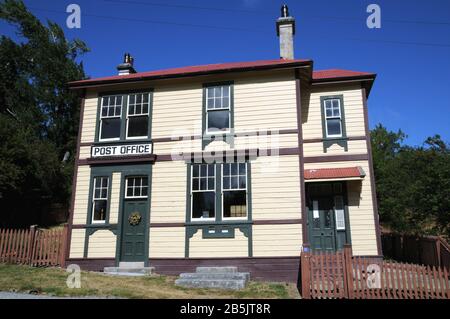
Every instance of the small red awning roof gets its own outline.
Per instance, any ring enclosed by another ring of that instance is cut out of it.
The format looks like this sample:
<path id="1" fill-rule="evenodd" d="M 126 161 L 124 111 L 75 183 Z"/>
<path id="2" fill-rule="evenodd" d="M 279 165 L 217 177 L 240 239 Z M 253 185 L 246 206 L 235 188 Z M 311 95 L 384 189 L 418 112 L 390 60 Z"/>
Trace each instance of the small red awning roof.
<path id="1" fill-rule="evenodd" d="M 341 179 L 339 180 L 348 179 L 360 179 L 364 178 L 365 174 L 364 170 L 358 166 L 356 167 L 334 168 L 312 169 L 306 169 L 304 175 L 305 180 L 309 180 L 312 181 L 316 180 L 320 180 Z"/>

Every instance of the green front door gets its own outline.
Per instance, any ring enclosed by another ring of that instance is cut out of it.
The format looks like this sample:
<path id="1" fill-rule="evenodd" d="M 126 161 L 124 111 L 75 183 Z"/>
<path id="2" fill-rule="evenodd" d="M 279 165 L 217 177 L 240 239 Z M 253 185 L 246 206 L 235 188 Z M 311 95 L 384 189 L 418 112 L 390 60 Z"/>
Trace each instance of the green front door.
<path id="1" fill-rule="evenodd" d="M 137 199 L 125 199 L 123 205 L 124 204 L 122 221 L 121 244 L 120 261 L 128 262 L 145 261 L 146 235 L 148 220 L 147 222 L 148 208 L 148 203 L 147 199 L 143 200 Z"/>
<path id="2" fill-rule="evenodd" d="M 308 222 L 310 234 L 310 240 L 312 251 L 336 251 L 335 223 L 334 204 L 333 197 L 311 197 L 309 201 L 308 218 Z"/>

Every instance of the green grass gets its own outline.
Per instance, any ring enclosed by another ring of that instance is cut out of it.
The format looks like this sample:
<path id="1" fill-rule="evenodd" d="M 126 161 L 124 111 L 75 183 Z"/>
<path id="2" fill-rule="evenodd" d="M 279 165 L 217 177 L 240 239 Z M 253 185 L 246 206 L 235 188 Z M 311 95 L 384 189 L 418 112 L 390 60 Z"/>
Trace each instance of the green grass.
<path id="1" fill-rule="evenodd" d="M 298 293 L 294 284 L 280 283 L 250 282 L 245 289 L 237 291 L 210 289 L 194 289 L 174 286 L 175 277 L 155 275 L 146 277 L 115 277 L 93 272 L 81 272 L 81 289 L 71 289 L 67 287 L 66 282 L 68 274 L 64 269 L 54 268 L 34 268 L 26 266 L 8 265 L 0 264 L 0 291 L 9 291 L 51 295 L 56 296 L 94 296 L 128 298 L 178 298 L 182 299 L 193 298 L 298 298 Z"/>

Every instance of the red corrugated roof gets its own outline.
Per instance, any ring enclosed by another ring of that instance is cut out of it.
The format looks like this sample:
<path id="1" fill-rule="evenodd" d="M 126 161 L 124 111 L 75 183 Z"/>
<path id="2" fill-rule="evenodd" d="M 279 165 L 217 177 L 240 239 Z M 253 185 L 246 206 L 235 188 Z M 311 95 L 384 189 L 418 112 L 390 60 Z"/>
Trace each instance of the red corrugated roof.
<path id="1" fill-rule="evenodd" d="M 312 64 L 312 60 L 300 59 L 295 59 L 289 60 L 278 59 L 274 60 L 265 60 L 246 62 L 237 62 L 213 64 L 183 67 L 144 72 L 139 72 L 134 74 L 118 76 L 119 75 L 89 79 L 71 82 L 68 84 L 72 87 L 82 87 L 96 84 L 119 83 L 117 82 L 150 79 L 165 78 L 181 76 L 190 76 L 221 72 L 245 70 L 260 69 L 266 69 L 301 66 L 307 64 Z M 357 77 L 376 76 L 372 73 L 337 69 L 314 71 L 312 76 L 312 80 L 321 81 L 329 79 L 350 78 Z"/>
<path id="2" fill-rule="evenodd" d="M 68 84 L 74 87 L 79 86 L 88 85 L 106 82 L 118 82 L 130 80 L 136 80 L 162 78 L 177 76 L 185 76 L 212 73 L 253 69 L 272 68 L 277 68 L 293 66 L 293 67 L 312 63 L 312 60 L 296 59 L 289 60 L 279 59 L 274 60 L 265 60 L 246 62 L 237 62 L 191 66 L 144 72 L 140 72 L 128 75 L 120 75 L 113 76 L 90 79 L 72 82 Z"/>
<path id="3" fill-rule="evenodd" d="M 355 71 L 338 69 L 329 69 L 331 70 L 326 70 L 314 71 L 313 74 L 313 80 L 330 79 L 334 78 L 351 77 L 371 76 L 375 75 L 372 73 Z"/>
<path id="4" fill-rule="evenodd" d="M 359 167 L 334 168 L 314 169 L 305 169 L 304 177 L 306 180 L 325 179 L 352 178 L 359 177 L 364 177 L 365 173 L 363 169 Z"/>

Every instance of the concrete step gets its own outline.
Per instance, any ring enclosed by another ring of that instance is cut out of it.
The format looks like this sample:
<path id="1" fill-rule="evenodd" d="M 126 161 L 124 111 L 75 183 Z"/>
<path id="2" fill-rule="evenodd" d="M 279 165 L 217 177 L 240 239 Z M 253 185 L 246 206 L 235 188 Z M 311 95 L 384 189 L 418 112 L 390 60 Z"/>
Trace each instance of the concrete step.
<path id="1" fill-rule="evenodd" d="M 202 272 L 198 272 L 196 273 L 181 273 L 180 276 L 181 279 L 193 279 L 198 280 L 207 279 L 205 280 L 211 279 L 215 279 L 236 280 L 244 280 L 248 281 L 250 278 L 250 273 L 244 273 L 230 272 L 220 273 Z"/>
<path id="2" fill-rule="evenodd" d="M 199 273 L 236 273 L 237 271 L 237 267 L 233 266 L 226 266 L 222 267 L 196 267 L 196 272 Z"/>
<path id="3" fill-rule="evenodd" d="M 193 288 L 203 288 L 224 289 L 228 289 L 237 290 L 245 288 L 246 284 L 246 280 L 240 279 L 235 280 L 219 279 L 204 279 L 198 280 L 194 279 L 180 278 L 175 281 L 175 284 L 179 286 Z"/>
<path id="4" fill-rule="evenodd" d="M 145 263 L 143 262 L 119 262 L 119 267 L 122 268 L 141 268 L 145 267 Z"/>
<path id="5" fill-rule="evenodd" d="M 123 276 L 147 276 L 152 274 L 154 270 L 154 267 L 146 267 L 132 268 L 112 267 L 105 267 L 104 270 L 104 274 L 110 275 Z"/>

